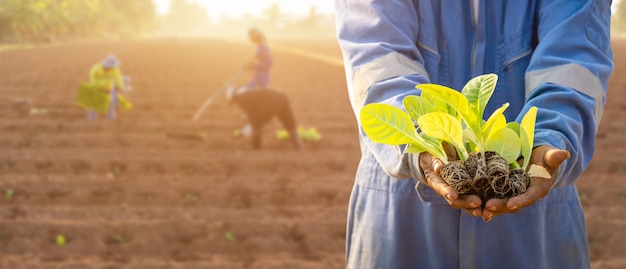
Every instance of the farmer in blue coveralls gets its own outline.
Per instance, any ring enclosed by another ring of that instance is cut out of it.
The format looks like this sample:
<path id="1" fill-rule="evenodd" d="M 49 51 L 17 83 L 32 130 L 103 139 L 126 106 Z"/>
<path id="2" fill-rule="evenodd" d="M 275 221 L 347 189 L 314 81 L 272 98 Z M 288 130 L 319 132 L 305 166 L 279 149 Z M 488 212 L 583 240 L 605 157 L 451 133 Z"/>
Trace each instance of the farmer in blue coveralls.
<path id="1" fill-rule="evenodd" d="M 343 53 L 350 100 L 356 116 L 366 103 L 387 103 L 401 108 L 404 96 L 421 94 L 414 86 L 424 83 L 434 83 L 460 90 L 471 77 L 493 72 L 499 76 L 498 84 L 485 112 L 487 116 L 506 101 L 511 105 L 504 115 L 519 122 L 530 106 L 538 107 L 532 163 L 546 167 L 552 175 L 552 179 L 532 178 L 527 192 L 513 198 L 484 201 L 473 195 L 459 195 L 437 175 L 442 163 L 427 153 L 417 154 L 404 153 L 401 147 L 373 143 L 360 128 L 362 156 L 350 199 L 347 230 L 347 268 L 377 268 L 485 268 L 590 268 L 588 242 L 581 204 L 574 184 L 590 163 L 595 146 L 597 129 L 603 113 L 609 77 L 614 69 L 610 41 L 610 1 L 600 0 L 505 1 L 389 0 L 336 0 L 336 13 L 338 37 Z"/>

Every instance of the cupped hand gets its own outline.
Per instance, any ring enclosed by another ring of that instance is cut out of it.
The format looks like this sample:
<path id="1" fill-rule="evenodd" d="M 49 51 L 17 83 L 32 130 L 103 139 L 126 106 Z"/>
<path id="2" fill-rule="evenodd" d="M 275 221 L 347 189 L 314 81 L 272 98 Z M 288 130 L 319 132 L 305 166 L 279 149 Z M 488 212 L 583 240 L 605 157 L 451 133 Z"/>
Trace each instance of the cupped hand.
<path id="1" fill-rule="evenodd" d="M 481 199 L 475 195 L 460 195 L 448 184 L 439 176 L 440 171 L 444 164 L 440 159 L 436 158 L 428 153 L 424 152 L 420 154 L 420 166 L 425 175 L 426 181 L 431 188 L 446 200 L 451 207 L 458 209 L 462 209 L 466 211 L 470 214 L 477 217 L 482 216 L 483 212 L 481 205 Z"/>
<path id="2" fill-rule="evenodd" d="M 489 221 L 496 216 L 507 213 L 515 213 L 519 211 L 523 208 L 531 205 L 548 194 L 551 189 L 557 174 L 559 165 L 571 156 L 568 151 L 544 145 L 535 148 L 532 153 L 530 163 L 544 167 L 550 173 L 551 178 L 547 178 L 531 177 L 529 186 L 526 192 L 514 197 L 506 199 L 490 199 L 485 203 L 485 207 L 482 212 L 482 217 L 485 222 Z"/>

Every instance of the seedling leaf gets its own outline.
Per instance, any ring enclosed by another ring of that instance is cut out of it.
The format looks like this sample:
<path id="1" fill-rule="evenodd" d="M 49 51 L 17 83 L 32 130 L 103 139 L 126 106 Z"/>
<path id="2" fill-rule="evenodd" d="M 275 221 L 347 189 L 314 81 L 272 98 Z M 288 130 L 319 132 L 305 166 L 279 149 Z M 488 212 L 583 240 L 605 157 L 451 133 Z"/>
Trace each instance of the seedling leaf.
<path id="1" fill-rule="evenodd" d="M 435 112 L 435 107 L 432 103 L 421 97 L 412 95 L 404 98 L 403 103 L 405 109 L 412 119 L 416 120 L 420 117 L 426 114 L 431 112 Z"/>
<path id="2" fill-rule="evenodd" d="M 368 104 L 361 109 L 360 116 L 361 123 L 364 131 L 373 142 L 391 145 L 397 145 L 412 144 L 411 150 L 415 152 L 427 152 L 447 163 L 447 157 L 441 145 L 425 139 L 417 134 L 413 121 L 408 114 L 400 109 L 390 105 L 384 104 Z"/>
<path id="3" fill-rule="evenodd" d="M 485 108 L 495 89 L 497 81 L 497 75 L 493 74 L 487 74 L 483 75 L 477 76 L 468 81 L 461 91 L 466 97 L 469 103 L 470 109 L 473 113 L 476 118 L 481 119 L 484 113 Z"/>
<path id="4" fill-rule="evenodd" d="M 537 113 L 537 107 L 531 107 L 521 120 L 519 133 L 522 140 L 521 143 L 521 151 L 524 158 L 524 162 L 521 169 L 526 169 L 530 161 L 534 140 L 534 135 L 535 125 Z"/>
<path id="5" fill-rule="evenodd" d="M 461 151 L 461 160 L 464 161 L 467 157 L 463 141 L 463 131 L 461 123 L 455 118 L 448 114 L 440 112 L 432 112 L 423 116 L 418 119 L 418 124 L 423 132 L 427 135 L 447 142 L 449 143 Z"/>
<path id="6" fill-rule="evenodd" d="M 497 153 L 506 160 L 509 164 L 517 161 L 520 154 L 520 139 L 513 129 L 506 128 L 498 130 L 492 135 L 491 139 L 487 141 L 485 149 L 488 151 L 493 151 Z"/>
<path id="7" fill-rule="evenodd" d="M 488 140 L 494 132 L 507 126 L 506 117 L 502 113 L 509 107 L 509 103 L 505 103 L 504 105 L 493 112 L 486 122 L 482 127 L 483 138 L 484 136 Z"/>
<path id="8" fill-rule="evenodd" d="M 382 143 L 391 145 L 414 144 L 418 143 L 415 128 L 409 115 L 400 109 L 390 105 L 384 104 L 370 104 L 363 107 L 360 113 L 360 117 L 363 129 L 370 139 L 377 143 Z"/>
<path id="9" fill-rule="evenodd" d="M 461 93 L 453 89 L 441 85 L 431 84 L 421 84 L 415 87 L 422 90 L 422 92 L 435 97 L 449 106 L 454 108 L 458 114 L 475 134 L 477 141 L 483 141 L 480 131 L 480 124 L 482 119 L 478 118 L 475 118 L 474 114 L 470 113 L 468 99 Z M 478 144 L 482 146 L 482 143 Z"/>

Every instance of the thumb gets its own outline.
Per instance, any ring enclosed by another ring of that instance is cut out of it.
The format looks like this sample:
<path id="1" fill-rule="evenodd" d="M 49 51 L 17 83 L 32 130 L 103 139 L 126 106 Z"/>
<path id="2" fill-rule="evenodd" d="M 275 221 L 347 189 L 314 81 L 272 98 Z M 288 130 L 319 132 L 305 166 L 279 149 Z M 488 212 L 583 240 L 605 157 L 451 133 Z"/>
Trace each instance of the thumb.
<path id="1" fill-rule="evenodd" d="M 553 148 L 549 150 L 548 150 L 544 156 L 544 161 L 547 166 L 552 169 L 556 168 L 564 161 L 570 157 L 570 153 L 568 151 L 560 149 Z"/>

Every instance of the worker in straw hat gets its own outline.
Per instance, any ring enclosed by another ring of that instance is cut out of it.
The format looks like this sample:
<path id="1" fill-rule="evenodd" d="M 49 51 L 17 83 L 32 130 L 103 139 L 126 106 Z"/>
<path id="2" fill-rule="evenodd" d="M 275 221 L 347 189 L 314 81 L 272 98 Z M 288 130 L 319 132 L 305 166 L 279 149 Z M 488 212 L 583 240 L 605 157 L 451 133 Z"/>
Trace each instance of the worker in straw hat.
<path id="1" fill-rule="evenodd" d="M 79 92 L 78 100 L 79 104 L 88 110 L 88 117 L 91 120 L 96 118 L 96 112 L 106 112 L 109 119 L 114 119 L 116 115 L 116 108 L 119 107 L 124 110 L 130 109 L 133 105 L 120 93 L 123 91 L 128 91 L 130 88 L 129 82 L 129 78 L 123 78 L 119 67 L 121 63 L 115 55 L 110 54 L 101 61 L 93 66 L 90 71 L 90 83 L 81 85 L 81 89 Z"/>

